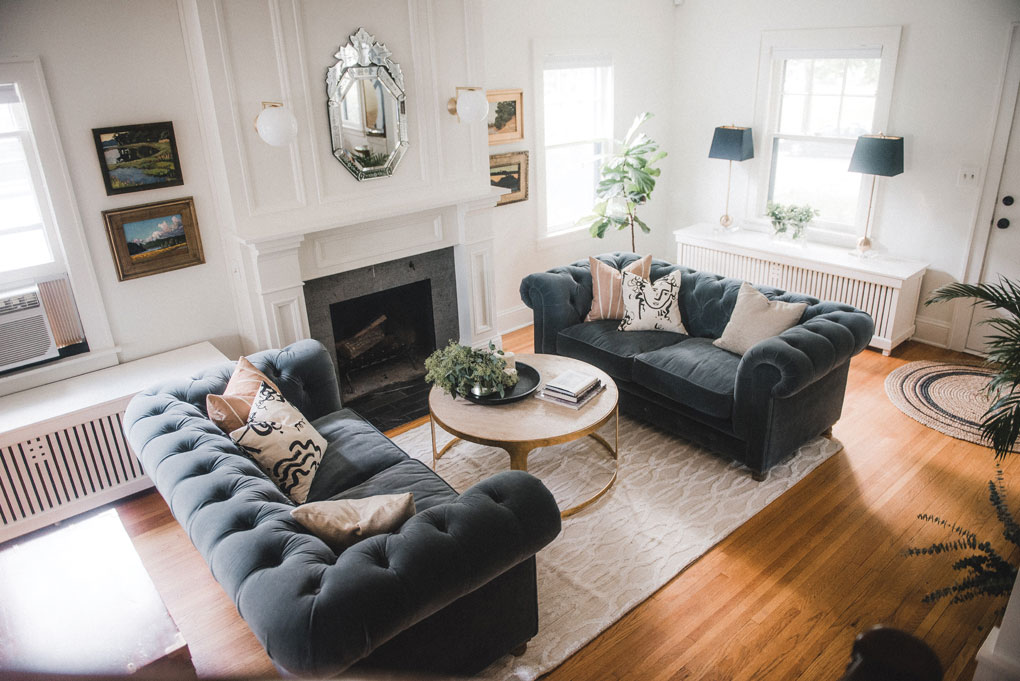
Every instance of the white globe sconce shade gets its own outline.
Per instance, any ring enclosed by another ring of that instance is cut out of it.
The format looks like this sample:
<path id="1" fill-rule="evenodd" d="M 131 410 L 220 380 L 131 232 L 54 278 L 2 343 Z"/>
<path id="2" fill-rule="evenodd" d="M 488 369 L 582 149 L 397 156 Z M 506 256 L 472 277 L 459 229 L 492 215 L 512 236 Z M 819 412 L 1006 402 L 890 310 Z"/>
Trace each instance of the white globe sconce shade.
<path id="1" fill-rule="evenodd" d="M 456 87 L 457 96 L 449 100 L 447 109 L 452 115 L 456 115 L 461 122 L 473 123 L 485 120 L 488 114 L 489 106 L 485 91 L 480 87 Z"/>
<path id="2" fill-rule="evenodd" d="M 297 137 L 298 125 L 295 116 L 280 103 L 270 102 L 262 102 L 263 109 L 257 117 L 255 123 L 256 130 L 260 138 L 269 145 L 278 147 L 290 145 Z"/>

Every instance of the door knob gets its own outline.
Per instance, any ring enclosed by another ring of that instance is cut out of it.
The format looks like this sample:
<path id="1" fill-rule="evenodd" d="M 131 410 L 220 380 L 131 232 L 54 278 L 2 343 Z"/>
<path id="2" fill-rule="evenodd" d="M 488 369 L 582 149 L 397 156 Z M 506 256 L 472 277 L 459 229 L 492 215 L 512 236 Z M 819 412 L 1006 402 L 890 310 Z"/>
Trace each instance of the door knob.
<path id="1" fill-rule="evenodd" d="M 1006 206 L 1010 206 L 1013 205 L 1014 201 L 1014 197 L 1010 195 L 1009 195 L 1002 197 L 1002 204 Z"/>
<path id="2" fill-rule="evenodd" d="M 1010 221 L 1005 218 L 1000 218 L 996 223 L 997 228 L 1002 229 L 1007 229 L 1010 225 Z"/>

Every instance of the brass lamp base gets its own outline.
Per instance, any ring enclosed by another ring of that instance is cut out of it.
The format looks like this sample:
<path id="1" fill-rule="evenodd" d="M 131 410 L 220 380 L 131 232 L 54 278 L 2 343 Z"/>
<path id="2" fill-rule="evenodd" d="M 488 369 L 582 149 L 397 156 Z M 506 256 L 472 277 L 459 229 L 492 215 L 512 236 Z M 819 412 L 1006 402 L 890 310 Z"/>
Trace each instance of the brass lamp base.
<path id="1" fill-rule="evenodd" d="M 863 236 L 858 240 L 855 251 L 850 251 L 850 254 L 862 258 L 869 258 L 875 255 L 871 250 L 872 248 L 872 242 L 867 236 Z"/>
<path id="2" fill-rule="evenodd" d="M 719 218 L 719 224 L 715 229 L 716 232 L 735 232 L 739 228 L 734 223 L 733 219 L 729 214 L 725 214 Z"/>

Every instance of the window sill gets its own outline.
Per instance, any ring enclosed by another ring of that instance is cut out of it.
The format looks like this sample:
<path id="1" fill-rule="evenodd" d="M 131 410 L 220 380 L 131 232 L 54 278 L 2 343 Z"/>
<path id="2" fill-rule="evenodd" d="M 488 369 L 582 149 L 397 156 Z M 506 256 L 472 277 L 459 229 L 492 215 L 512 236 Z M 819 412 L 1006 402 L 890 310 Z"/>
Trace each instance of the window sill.
<path id="1" fill-rule="evenodd" d="M 0 396 L 7 395 L 117 365 L 120 347 L 116 346 L 109 348 L 96 350 L 15 372 L 0 378 Z"/>
<path id="2" fill-rule="evenodd" d="M 822 229 L 809 226 L 807 230 L 807 241 L 810 245 L 815 243 L 842 248 L 855 248 L 859 237 L 855 234 L 826 229 Z M 770 235 L 772 231 L 771 224 L 768 220 L 757 218 L 738 222 L 739 230 L 764 233 Z"/>

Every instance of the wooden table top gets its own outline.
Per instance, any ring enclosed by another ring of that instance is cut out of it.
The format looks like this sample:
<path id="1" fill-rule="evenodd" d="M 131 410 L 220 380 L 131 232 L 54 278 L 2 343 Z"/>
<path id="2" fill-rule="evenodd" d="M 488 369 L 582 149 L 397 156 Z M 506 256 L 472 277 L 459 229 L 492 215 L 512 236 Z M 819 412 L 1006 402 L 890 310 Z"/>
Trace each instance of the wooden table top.
<path id="1" fill-rule="evenodd" d="M 616 408 L 619 395 L 617 386 L 608 374 L 594 366 L 572 358 L 548 354 L 516 354 L 515 359 L 536 368 L 541 376 L 540 388 L 550 379 L 570 369 L 597 375 L 607 387 L 600 394 L 578 410 L 539 399 L 533 395 L 507 405 L 479 405 L 462 398 L 455 399 L 434 386 L 429 394 L 429 405 L 433 418 L 447 431 L 475 442 L 490 443 L 531 443 L 537 446 L 565 441 L 572 434 L 589 432 L 595 426 L 610 416 Z"/>
<path id="2" fill-rule="evenodd" d="M 0 677 L 4 669 L 44 673 L 120 675 L 131 672 L 181 652 L 187 662 L 181 676 L 194 675 L 185 642 L 150 579 L 115 510 L 111 510 L 4 545 L 0 553 L 0 602 L 4 616 L 0 617 Z"/>

